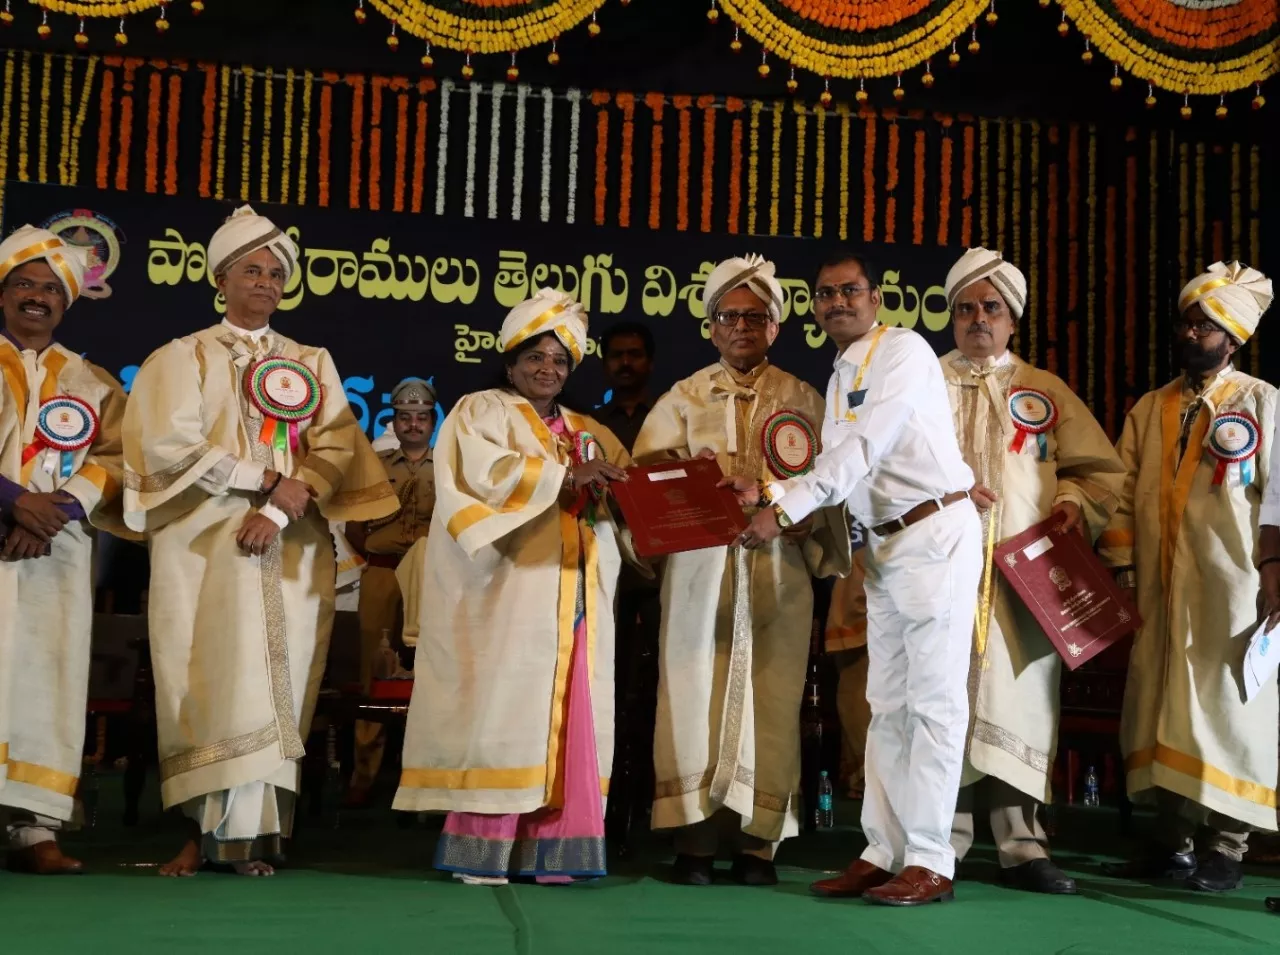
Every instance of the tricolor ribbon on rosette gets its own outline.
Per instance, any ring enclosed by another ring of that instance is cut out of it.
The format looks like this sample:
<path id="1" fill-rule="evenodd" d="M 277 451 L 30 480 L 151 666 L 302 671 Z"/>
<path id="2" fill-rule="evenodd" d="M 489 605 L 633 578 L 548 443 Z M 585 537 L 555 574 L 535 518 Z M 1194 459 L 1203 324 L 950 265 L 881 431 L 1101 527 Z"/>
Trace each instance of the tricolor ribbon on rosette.
<path id="1" fill-rule="evenodd" d="M 82 399 L 66 395 L 57 395 L 42 402 L 38 409 L 33 439 L 23 450 L 21 460 L 24 465 L 44 450 L 53 451 L 59 455 L 59 473 L 61 480 L 69 479 L 73 474 L 75 453 L 91 445 L 99 432 L 99 419 L 94 409 Z"/>
<path id="2" fill-rule="evenodd" d="M 799 476 L 811 470 L 817 454 L 819 444 L 816 432 L 808 421 L 793 411 L 783 410 L 775 413 L 766 420 L 762 429 L 762 439 L 764 459 L 771 473 L 779 480 L 785 480 Z"/>
<path id="3" fill-rule="evenodd" d="M 591 460 L 599 459 L 605 455 L 597 438 L 589 431 L 583 430 L 572 433 L 569 453 L 573 466 L 579 466 Z M 594 481 L 579 490 L 576 501 L 567 510 L 575 517 L 585 514 L 585 518 L 589 527 L 593 527 L 596 519 L 596 507 L 604 498 L 604 489 L 598 486 Z"/>
<path id="4" fill-rule="evenodd" d="M 286 449 L 297 452 L 300 425 L 315 416 L 322 398 L 322 390 L 314 374 L 302 362 L 278 357 L 269 357 L 255 363 L 246 370 L 245 385 L 248 399 L 265 416 L 260 436 L 261 442 L 283 453 Z"/>
<path id="5" fill-rule="evenodd" d="M 1209 454 L 1217 461 L 1211 486 L 1219 487 L 1231 473 L 1229 484 L 1243 486 L 1252 485 L 1254 478 L 1254 461 L 1260 446 L 1260 426 L 1254 417 L 1244 411 L 1229 411 L 1218 414 L 1213 421 L 1206 439 L 1205 446 Z"/>
<path id="6" fill-rule="evenodd" d="M 1040 461 L 1048 461 L 1047 433 L 1057 424 L 1058 410 L 1050 396 L 1036 389 L 1018 388 L 1011 393 L 1009 399 L 1009 411 L 1016 433 L 1009 447 L 1010 452 L 1021 453 L 1029 437 L 1034 437 Z"/>

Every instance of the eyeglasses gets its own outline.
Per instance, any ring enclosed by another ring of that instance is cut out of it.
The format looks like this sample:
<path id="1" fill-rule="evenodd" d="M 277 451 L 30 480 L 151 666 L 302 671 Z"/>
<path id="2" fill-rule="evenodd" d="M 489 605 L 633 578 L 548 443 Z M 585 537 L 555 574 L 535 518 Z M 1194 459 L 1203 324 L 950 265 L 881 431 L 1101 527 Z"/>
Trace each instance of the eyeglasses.
<path id="1" fill-rule="evenodd" d="M 848 300 L 852 300 L 863 293 L 869 291 L 869 287 L 855 284 L 844 284 L 837 286 L 821 286 L 815 290 L 814 297 L 816 301 L 825 303 L 833 301 L 838 297 Z"/>
<path id="2" fill-rule="evenodd" d="M 1193 322 L 1189 322 L 1183 319 L 1178 319 L 1174 324 L 1174 330 L 1176 334 L 1184 334 L 1189 331 L 1193 333 L 1196 338 L 1201 339 L 1205 338 L 1217 331 L 1221 331 L 1221 327 L 1209 319 L 1200 319 Z"/>
<path id="3" fill-rule="evenodd" d="M 727 328 L 734 328 L 743 320 L 750 328 L 761 328 L 768 324 L 772 319 L 770 314 L 766 312 L 752 311 L 748 312 L 740 311 L 720 311 L 715 314 L 714 319 L 718 325 Z"/>

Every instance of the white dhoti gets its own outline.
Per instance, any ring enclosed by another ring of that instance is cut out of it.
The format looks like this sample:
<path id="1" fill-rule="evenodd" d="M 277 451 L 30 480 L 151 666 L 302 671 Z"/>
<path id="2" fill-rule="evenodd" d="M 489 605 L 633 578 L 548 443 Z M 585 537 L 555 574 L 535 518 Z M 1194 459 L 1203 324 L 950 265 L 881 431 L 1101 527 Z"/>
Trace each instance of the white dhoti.
<path id="1" fill-rule="evenodd" d="M 963 500 L 884 539 L 870 534 L 866 561 L 867 641 L 869 660 L 867 696 L 872 715 L 868 733 L 862 825 L 869 844 L 861 859 L 890 872 L 918 865 L 951 879 L 956 859 L 949 840 L 963 760 L 968 717 L 967 676 L 982 563 L 980 521 L 972 504 Z"/>

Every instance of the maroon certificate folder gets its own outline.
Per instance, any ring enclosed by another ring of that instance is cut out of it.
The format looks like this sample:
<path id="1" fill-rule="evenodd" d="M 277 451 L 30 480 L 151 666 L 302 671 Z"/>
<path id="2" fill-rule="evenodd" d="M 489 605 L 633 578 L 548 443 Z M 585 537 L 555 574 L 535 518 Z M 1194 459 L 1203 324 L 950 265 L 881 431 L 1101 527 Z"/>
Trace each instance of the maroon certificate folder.
<path id="1" fill-rule="evenodd" d="M 1083 536 L 1075 530 L 1063 533 L 1055 529 L 1061 518 L 1052 517 L 999 544 L 994 551 L 995 563 L 1044 631 L 1068 668 L 1074 670 L 1141 625 L 1140 617 Z"/>
<path id="2" fill-rule="evenodd" d="M 636 552 L 639 556 L 649 557 L 731 544 L 746 526 L 746 518 L 731 489 L 715 487 L 723 475 L 715 459 L 693 459 L 628 469 L 629 481 L 610 483 L 609 488 L 617 501 L 632 533 Z"/>

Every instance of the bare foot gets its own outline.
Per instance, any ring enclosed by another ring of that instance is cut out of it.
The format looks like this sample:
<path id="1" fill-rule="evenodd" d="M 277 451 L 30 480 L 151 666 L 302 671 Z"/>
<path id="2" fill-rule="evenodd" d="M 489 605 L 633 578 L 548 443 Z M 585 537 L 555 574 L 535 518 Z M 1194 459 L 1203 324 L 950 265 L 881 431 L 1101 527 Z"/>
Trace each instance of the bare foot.
<path id="1" fill-rule="evenodd" d="M 188 877 L 196 875 L 202 863 L 201 853 L 199 844 L 193 840 L 188 840 L 178 855 L 168 863 L 160 867 L 158 871 L 161 876 L 172 877 Z"/>
<path id="2" fill-rule="evenodd" d="M 231 864 L 236 874 L 248 876 L 270 876 L 274 875 L 274 871 L 273 867 L 264 862 L 258 861 L 252 861 L 248 862 L 236 862 Z"/>

